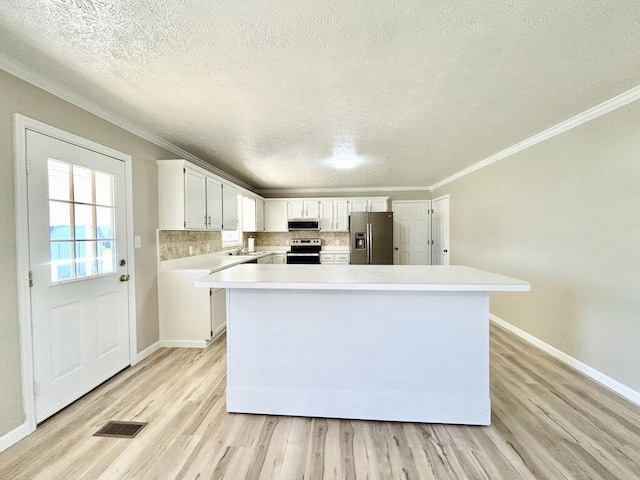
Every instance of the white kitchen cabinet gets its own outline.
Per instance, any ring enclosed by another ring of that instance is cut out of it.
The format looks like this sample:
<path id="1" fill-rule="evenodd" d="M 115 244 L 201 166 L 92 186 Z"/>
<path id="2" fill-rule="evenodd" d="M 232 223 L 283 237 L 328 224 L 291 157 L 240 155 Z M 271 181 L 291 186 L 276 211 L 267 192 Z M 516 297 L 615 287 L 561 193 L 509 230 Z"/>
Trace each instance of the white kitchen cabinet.
<path id="1" fill-rule="evenodd" d="M 348 231 L 349 227 L 348 221 L 349 217 L 348 200 L 319 200 L 319 225 L 321 231 Z"/>
<path id="2" fill-rule="evenodd" d="M 229 185 L 223 183 L 222 190 L 222 195 L 223 199 L 222 206 L 222 230 L 236 230 L 238 227 L 238 197 L 238 191 Z"/>
<path id="3" fill-rule="evenodd" d="M 206 229 L 207 224 L 206 209 L 206 176 L 199 172 L 185 167 L 184 172 L 184 200 L 185 204 L 184 223 L 184 228 L 202 230 Z"/>
<path id="4" fill-rule="evenodd" d="M 349 209 L 350 213 L 363 212 L 383 212 L 388 211 L 388 197 L 372 197 L 370 198 L 353 198 L 349 199 Z"/>
<path id="5" fill-rule="evenodd" d="M 369 203 L 368 199 L 364 198 L 354 198 L 349 200 L 349 209 L 350 213 L 367 212 Z"/>
<path id="6" fill-rule="evenodd" d="M 334 200 L 321 200 L 319 203 L 319 225 L 320 231 L 334 231 Z"/>
<path id="7" fill-rule="evenodd" d="M 285 254 L 283 253 L 276 253 L 272 255 L 271 256 L 271 263 L 276 264 L 285 264 Z"/>
<path id="8" fill-rule="evenodd" d="M 349 265 L 350 259 L 350 253 L 328 253 L 320 252 L 320 263 L 326 265 Z"/>
<path id="9" fill-rule="evenodd" d="M 288 231 L 288 219 L 287 200 L 271 200 L 267 199 L 264 203 L 264 231 L 269 232 L 284 232 Z"/>
<path id="10" fill-rule="evenodd" d="M 320 253 L 320 263 L 324 265 L 334 265 L 335 263 L 335 257 L 333 253 Z"/>
<path id="11" fill-rule="evenodd" d="M 216 338 L 225 331 L 226 327 L 226 289 L 210 289 L 210 306 L 212 339 Z"/>
<path id="12" fill-rule="evenodd" d="M 206 213 L 207 217 L 206 228 L 209 230 L 222 230 L 222 184 L 218 181 L 210 177 L 206 177 Z"/>
<path id="13" fill-rule="evenodd" d="M 256 231 L 261 232 L 259 231 L 264 231 L 264 200 L 260 198 L 256 198 Z"/>
<path id="14" fill-rule="evenodd" d="M 350 253 L 335 253 L 334 256 L 334 261 L 335 265 L 349 265 L 350 261 Z"/>
<path id="15" fill-rule="evenodd" d="M 259 232 L 264 230 L 264 201 L 260 199 L 249 198 L 247 197 L 242 197 L 242 230 L 245 232 Z"/>
<path id="16" fill-rule="evenodd" d="M 258 259 L 257 262 L 259 264 L 271 264 L 272 262 L 272 255 L 268 255 Z"/>
<path id="17" fill-rule="evenodd" d="M 367 210 L 370 212 L 384 212 L 388 211 L 387 198 L 372 198 L 368 200 L 369 205 Z"/>
<path id="18" fill-rule="evenodd" d="M 314 218 L 314 219 L 319 217 L 319 200 L 306 200 L 296 199 L 288 201 L 288 218 L 291 219 L 310 218 Z"/>
<path id="19" fill-rule="evenodd" d="M 183 160 L 158 160 L 158 195 L 159 229 L 164 230 L 220 230 L 222 226 L 222 184 L 212 175 L 208 175 L 206 171 L 195 166 Z"/>
<path id="20" fill-rule="evenodd" d="M 349 231 L 349 200 L 334 200 L 333 205 L 334 210 L 333 221 L 333 231 L 342 231 L 344 232 Z"/>
<path id="21" fill-rule="evenodd" d="M 195 281 L 208 273 L 204 271 L 198 272 L 162 272 L 158 277 L 158 294 L 161 340 L 164 346 L 173 347 L 188 347 L 203 348 L 207 346 L 209 342 L 224 330 L 226 301 L 223 288 L 222 293 L 213 294 L 207 289 L 195 288 Z"/>

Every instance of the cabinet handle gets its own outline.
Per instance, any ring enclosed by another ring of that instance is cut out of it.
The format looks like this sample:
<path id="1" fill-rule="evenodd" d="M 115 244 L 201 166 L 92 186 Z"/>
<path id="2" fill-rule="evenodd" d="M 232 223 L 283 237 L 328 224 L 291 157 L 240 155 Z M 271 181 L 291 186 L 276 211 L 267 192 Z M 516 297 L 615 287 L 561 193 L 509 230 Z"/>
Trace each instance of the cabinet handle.
<path id="1" fill-rule="evenodd" d="M 208 225 L 211 226 L 211 215 L 209 215 L 208 218 Z"/>
<path id="2" fill-rule="evenodd" d="M 204 218 L 204 222 L 206 228 L 207 225 L 207 216 L 205 215 Z"/>

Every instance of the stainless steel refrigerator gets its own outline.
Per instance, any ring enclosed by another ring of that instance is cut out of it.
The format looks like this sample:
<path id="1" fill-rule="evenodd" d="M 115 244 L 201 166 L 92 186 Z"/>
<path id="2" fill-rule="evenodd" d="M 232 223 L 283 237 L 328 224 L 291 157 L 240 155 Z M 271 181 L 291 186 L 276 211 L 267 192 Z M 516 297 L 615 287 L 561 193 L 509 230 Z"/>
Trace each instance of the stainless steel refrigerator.
<path id="1" fill-rule="evenodd" d="M 350 218 L 350 264 L 366 264 L 389 265 L 393 264 L 393 212 L 369 212 L 367 213 L 351 213 Z"/>

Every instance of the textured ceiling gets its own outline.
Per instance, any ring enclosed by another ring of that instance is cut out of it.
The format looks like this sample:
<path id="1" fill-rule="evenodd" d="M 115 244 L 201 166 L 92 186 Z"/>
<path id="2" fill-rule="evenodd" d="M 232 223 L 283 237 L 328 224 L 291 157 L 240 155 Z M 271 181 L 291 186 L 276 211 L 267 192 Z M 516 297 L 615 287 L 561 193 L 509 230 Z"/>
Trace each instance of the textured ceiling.
<path id="1" fill-rule="evenodd" d="M 0 1 L 0 51 L 91 102 L 176 145 L 257 188 L 428 186 L 536 133 L 640 84 L 640 9 L 637 0 L 474 0 L 470 1 L 386 0 L 288 0 L 272 1 L 226 0 L 4 0 Z M 336 169 L 330 164 L 333 157 L 355 156 L 358 164 L 352 169 Z"/>

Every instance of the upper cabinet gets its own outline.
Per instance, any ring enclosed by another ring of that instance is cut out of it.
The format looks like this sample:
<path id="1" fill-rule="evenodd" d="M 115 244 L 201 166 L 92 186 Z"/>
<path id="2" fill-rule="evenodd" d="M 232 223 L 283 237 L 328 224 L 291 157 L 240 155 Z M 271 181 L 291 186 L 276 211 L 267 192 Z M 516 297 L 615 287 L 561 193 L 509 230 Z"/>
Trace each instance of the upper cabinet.
<path id="1" fill-rule="evenodd" d="M 288 204 L 287 200 L 281 199 L 266 199 L 264 202 L 264 231 L 269 232 L 284 232 L 288 231 Z"/>
<path id="2" fill-rule="evenodd" d="M 349 213 L 364 212 L 383 212 L 388 211 L 388 197 L 371 197 L 369 198 L 355 198 L 349 199 Z"/>
<path id="3" fill-rule="evenodd" d="M 257 198 L 242 197 L 242 230 L 245 232 L 259 232 L 264 231 L 264 200 Z"/>
<path id="4" fill-rule="evenodd" d="M 221 196 L 221 183 L 201 169 L 183 160 L 164 160 L 157 161 L 158 169 L 159 228 L 163 230 L 220 230 L 221 226 L 222 205 Z"/>
<path id="5" fill-rule="evenodd" d="M 237 230 L 238 226 L 238 190 L 226 184 L 222 184 L 222 230 Z"/>
<path id="6" fill-rule="evenodd" d="M 220 178 L 205 170 L 184 160 L 159 160 L 158 168 L 159 230 L 235 230 L 238 224 L 237 205 L 237 196 L 239 192 L 234 186 L 223 182 Z"/>
<path id="7" fill-rule="evenodd" d="M 314 200 L 294 199 L 288 201 L 288 219 L 299 219 L 306 218 L 319 219 L 319 200 Z"/>
<path id="8" fill-rule="evenodd" d="M 321 231 L 348 231 L 349 227 L 349 201 L 345 199 L 335 199 L 331 200 L 323 199 L 319 201 L 320 209 L 319 225 Z"/>

